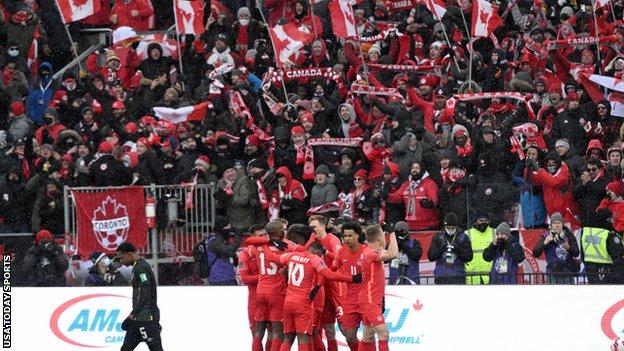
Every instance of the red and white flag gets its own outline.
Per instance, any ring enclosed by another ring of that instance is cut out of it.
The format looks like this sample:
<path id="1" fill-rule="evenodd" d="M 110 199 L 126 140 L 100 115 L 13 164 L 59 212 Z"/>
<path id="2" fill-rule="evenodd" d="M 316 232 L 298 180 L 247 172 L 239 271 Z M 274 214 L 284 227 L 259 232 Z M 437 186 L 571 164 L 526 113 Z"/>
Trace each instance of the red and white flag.
<path id="1" fill-rule="evenodd" d="M 477 37 L 489 37 L 492 32 L 503 23 L 500 17 L 497 13 L 497 8 L 487 1 L 485 0 L 477 0 L 473 2 L 472 11 L 472 36 Z"/>
<path id="2" fill-rule="evenodd" d="M 36 29 L 32 34 L 33 40 L 29 48 L 27 55 L 27 65 L 29 68 L 29 70 L 33 76 L 37 76 L 38 69 L 39 65 L 38 52 L 38 41 L 40 37 L 40 31 L 38 25 Z"/>
<path id="3" fill-rule="evenodd" d="M 203 33 L 204 29 L 203 21 L 204 13 L 204 7 L 205 5 L 203 0 L 174 0 L 174 10 L 176 14 L 177 24 L 177 29 L 179 34 L 192 34 L 198 37 Z"/>
<path id="4" fill-rule="evenodd" d="M 432 14 L 435 19 L 438 20 L 442 19 L 446 12 L 446 7 L 444 1 L 440 0 L 424 0 L 425 4 L 427 8 Z"/>
<path id="5" fill-rule="evenodd" d="M 624 92 L 624 80 L 612 77 L 590 74 L 583 72 L 579 74 L 579 80 L 585 90 L 594 103 L 597 103 L 605 98 L 604 92 L 601 90 L 600 86 L 613 90 L 620 92 Z"/>
<path id="6" fill-rule="evenodd" d="M 335 35 L 340 38 L 349 38 L 358 36 L 357 30 L 355 26 L 355 21 L 352 6 L 356 1 L 350 0 L 331 0 L 328 6 L 331 16 L 331 20 Z"/>
<path id="7" fill-rule="evenodd" d="M 156 117 L 158 117 L 164 120 L 175 124 L 184 122 L 193 121 L 201 121 L 205 118 L 208 108 L 211 107 L 210 102 L 203 102 L 196 105 L 191 106 L 187 106 L 176 109 L 165 107 L 154 107 L 153 109 Z"/>
<path id="8" fill-rule="evenodd" d="M 56 0 L 57 5 L 61 14 L 62 19 L 65 24 L 80 20 L 84 18 L 88 17 L 100 11 L 101 7 L 101 0 Z"/>
<path id="9" fill-rule="evenodd" d="M 297 24 L 289 23 L 284 25 L 277 25 L 274 27 L 269 29 L 270 36 L 277 56 L 276 59 L 279 65 L 281 65 L 286 61 L 299 55 L 299 50 L 314 39 L 314 34 L 306 27 L 297 27 Z"/>
<path id="10" fill-rule="evenodd" d="M 597 10 L 608 4 L 610 0 L 595 0 L 595 10 Z"/>

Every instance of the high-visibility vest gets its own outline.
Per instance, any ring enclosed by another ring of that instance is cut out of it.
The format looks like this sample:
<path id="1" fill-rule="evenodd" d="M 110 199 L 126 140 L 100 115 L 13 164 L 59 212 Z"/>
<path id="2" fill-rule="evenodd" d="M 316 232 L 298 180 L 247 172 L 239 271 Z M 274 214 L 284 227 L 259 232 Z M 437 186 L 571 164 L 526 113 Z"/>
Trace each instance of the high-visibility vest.
<path id="1" fill-rule="evenodd" d="M 584 261 L 587 262 L 602 264 L 612 264 L 613 261 L 607 250 L 607 239 L 610 231 L 604 229 L 598 228 L 584 227 L 582 231 L 581 243 L 584 254 Z"/>
<path id="2" fill-rule="evenodd" d="M 470 239 L 473 253 L 473 260 L 465 264 L 466 276 L 466 284 L 471 284 L 478 285 L 482 283 L 487 285 L 489 282 L 489 276 L 492 265 L 492 262 L 486 262 L 483 258 L 483 252 L 489 245 L 492 241 L 494 236 L 494 228 L 488 227 L 485 232 L 481 232 L 475 228 L 472 228 L 466 232 Z"/>

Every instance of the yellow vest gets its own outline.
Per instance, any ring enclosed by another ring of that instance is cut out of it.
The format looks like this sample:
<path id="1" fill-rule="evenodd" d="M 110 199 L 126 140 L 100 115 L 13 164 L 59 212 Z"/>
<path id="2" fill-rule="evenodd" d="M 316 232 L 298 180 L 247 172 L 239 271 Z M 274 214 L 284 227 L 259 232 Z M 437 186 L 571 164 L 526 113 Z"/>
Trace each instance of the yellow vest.
<path id="1" fill-rule="evenodd" d="M 587 262 L 602 264 L 611 264 L 613 263 L 612 259 L 607 251 L 607 239 L 610 231 L 604 229 L 598 228 L 584 227 L 582 231 L 581 243 L 584 254 L 584 261 Z"/>
<path id="2" fill-rule="evenodd" d="M 488 227 L 483 233 L 474 228 L 472 228 L 466 232 L 470 239 L 473 253 L 473 259 L 465 264 L 466 278 L 466 284 L 480 285 L 481 283 L 485 284 L 489 284 L 489 276 L 493 262 L 486 262 L 483 258 L 483 251 L 487 248 L 494 238 L 494 231 L 492 227 Z"/>

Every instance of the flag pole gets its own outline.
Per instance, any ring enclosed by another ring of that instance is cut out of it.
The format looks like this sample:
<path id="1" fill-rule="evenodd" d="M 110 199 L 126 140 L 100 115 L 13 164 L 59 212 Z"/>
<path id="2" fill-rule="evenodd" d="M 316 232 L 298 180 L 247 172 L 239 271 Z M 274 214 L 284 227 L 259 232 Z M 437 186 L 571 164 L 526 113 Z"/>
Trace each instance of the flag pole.
<path id="1" fill-rule="evenodd" d="M 63 26 L 68 37 L 70 42 L 71 50 L 77 62 L 80 71 L 84 71 L 81 63 L 78 59 L 78 54 L 72 37 L 70 32 L 68 28 L 68 24 L 66 22 L 65 24 L 65 19 L 63 15 L 63 13 L 58 3 L 58 1 L 54 1 L 62 21 L 63 21 L 64 26 Z"/>
<path id="2" fill-rule="evenodd" d="M 281 80 L 285 98 L 286 102 L 286 104 L 290 104 L 287 90 L 285 80 L 284 82 L 283 75 L 283 68 L 280 67 L 279 70 L 282 75 Z M 269 27 L 268 21 L 266 19 L 259 2 L 258 0 L 255 0 L 256 5 L 261 16 L 263 20 L 267 27 Z M 270 33 L 269 34 L 269 38 L 271 41 L 271 46 L 272 46 L 275 57 L 276 63 L 279 56 L 272 41 L 272 37 Z"/>
<path id="3" fill-rule="evenodd" d="M 592 10 L 594 22 L 594 31 L 596 41 L 597 55 L 598 73 L 601 74 L 601 64 L 602 64 L 601 60 L 600 51 L 600 47 L 598 31 L 598 24 L 596 16 L 596 5 L 595 7 L 596 0 L 592 0 Z"/>
<path id="4" fill-rule="evenodd" d="M 356 38 L 358 42 L 358 47 L 360 54 L 361 59 L 365 75 L 366 75 L 366 81 L 368 84 L 369 72 L 369 71 L 364 58 L 362 47 L 361 48 L 362 43 L 360 37 L 360 35 L 355 22 L 355 17 L 352 5 L 352 4 L 349 0 L 348 4 L 350 10 L 353 15 L 354 23 L 353 23 L 355 30 L 356 34 Z M 381 53 L 379 53 L 380 59 L 381 57 Z"/>
<path id="5" fill-rule="evenodd" d="M 459 3 L 462 0 L 458 0 L 458 2 L 460 7 L 460 12 L 464 25 L 468 38 L 468 43 L 470 44 L 472 40 L 471 32 L 468 27 L 467 24 L 463 11 L 461 8 L 461 3 Z M 471 44 L 471 47 L 469 59 L 469 75 L 468 80 L 469 88 L 471 87 L 472 83 L 471 84 L 472 78 L 472 71 L 473 57 L 474 51 Z M 474 6 L 474 2 L 473 5 L 471 6 Z"/>
<path id="6" fill-rule="evenodd" d="M 178 6 L 177 1 L 179 0 L 174 0 L 173 3 L 174 18 L 175 24 L 175 29 L 177 45 L 177 49 L 179 58 L 179 62 L 180 72 L 183 76 L 184 72 L 182 60 L 181 45 L 181 38 L 178 27 L 178 21 L 177 10 Z"/>
<path id="7" fill-rule="evenodd" d="M 315 16 L 312 8 L 312 4 L 311 0 L 308 1 L 309 7 L 310 15 L 314 32 L 315 34 L 315 40 L 318 39 L 320 39 L 318 35 L 318 33 L 314 17 Z"/>
<path id="8" fill-rule="evenodd" d="M 441 19 L 436 14 L 435 16 L 438 20 L 438 21 L 442 26 L 443 33 L 446 41 L 449 46 L 449 51 L 452 50 L 452 45 L 447 34 L 445 26 Z M 452 57 L 458 72 L 459 74 L 460 68 L 456 58 L 454 54 L 453 53 Z"/>

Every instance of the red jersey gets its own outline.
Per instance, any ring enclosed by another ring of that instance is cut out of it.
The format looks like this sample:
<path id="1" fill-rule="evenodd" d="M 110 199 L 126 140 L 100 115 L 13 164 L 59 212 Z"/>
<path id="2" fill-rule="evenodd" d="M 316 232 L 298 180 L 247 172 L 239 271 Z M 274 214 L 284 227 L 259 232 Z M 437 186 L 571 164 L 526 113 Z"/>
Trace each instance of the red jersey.
<path id="1" fill-rule="evenodd" d="M 374 250 L 367 246 L 366 246 L 360 255 L 359 264 L 362 270 L 362 282 L 358 298 L 358 303 L 363 304 L 381 304 L 385 290 L 385 277 L 383 263 L 380 254 L 381 250 L 379 249 Z"/>
<path id="2" fill-rule="evenodd" d="M 255 293 L 258 281 L 259 267 L 257 261 L 257 256 L 255 252 L 254 253 L 255 248 L 251 246 L 248 246 L 239 253 L 238 259 L 240 268 L 239 273 L 242 282 L 247 285 L 250 293 Z"/>
<path id="3" fill-rule="evenodd" d="M 324 248 L 335 256 L 338 251 L 342 246 L 340 239 L 333 234 L 328 233 L 323 239 L 319 240 Z M 330 281 L 325 283 L 328 288 L 328 293 L 332 295 L 332 297 L 341 297 L 346 295 L 346 290 L 347 288 L 346 283 L 337 281 Z M 330 267 L 333 263 L 334 259 L 329 257 L 329 255 L 325 255 L 325 263 Z M 348 274 L 350 272 L 342 272 Z"/>
<path id="4" fill-rule="evenodd" d="M 276 247 L 264 245 L 264 246 L 255 249 L 256 259 L 259 272 L 258 281 L 256 291 L 257 294 L 272 294 L 285 295 L 286 283 L 284 276 L 280 271 L 280 266 L 276 263 L 269 260 L 267 256 L 272 255 L 279 255 L 281 252 Z"/>
<path id="5" fill-rule="evenodd" d="M 359 263 L 360 257 L 366 249 L 366 245 L 360 245 L 356 252 L 352 252 L 348 247 L 343 246 L 336 253 L 332 269 L 336 269 L 343 274 L 355 275 L 363 272 Z M 344 302 L 345 307 L 349 307 L 357 309 L 358 305 L 358 299 L 362 284 L 358 283 L 346 283 L 346 292 Z"/>
<path id="6" fill-rule="evenodd" d="M 298 303 L 311 306 L 312 302 L 310 301 L 309 294 L 317 282 L 317 273 L 327 267 L 321 257 L 308 252 L 297 252 L 293 253 L 288 253 L 280 256 L 280 263 L 288 266 L 288 286 L 286 292 L 285 302 Z"/>

